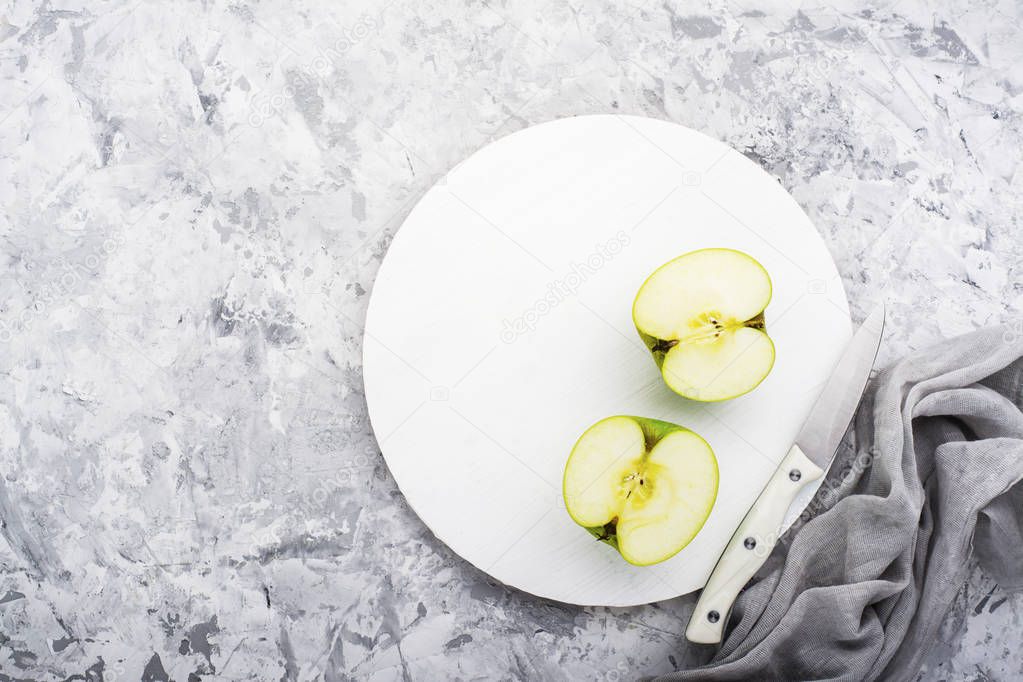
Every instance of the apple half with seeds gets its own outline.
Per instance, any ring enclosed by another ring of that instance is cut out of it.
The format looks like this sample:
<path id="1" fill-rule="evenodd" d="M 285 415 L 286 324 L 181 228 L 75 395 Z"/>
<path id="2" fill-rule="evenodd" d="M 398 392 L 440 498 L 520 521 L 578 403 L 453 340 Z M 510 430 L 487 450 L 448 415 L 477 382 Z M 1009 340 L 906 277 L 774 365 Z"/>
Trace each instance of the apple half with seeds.
<path id="1" fill-rule="evenodd" d="M 758 261 L 743 252 L 725 248 L 708 248 L 687 253 L 658 268 L 641 286 L 633 304 L 633 320 L 642 339 L 651 352 L 668 387 L 679 395 L 696 401 L 713 402 L 735 398 L 751 391 L 765 379 L 774 365 L 775 347 L 766 332 L 764 311 L 772 297 L 772 285 L 768 273 Z"/>
<path id="2" fill-rule="evenodd" d="M 679 425 L 657 420 L 630 416 L 615 416 L 599 421 L 584 432 L 575 445 L 567 461 L 563 483 L 563 494 L 567 510 L 572 519 L 601 541 L 615 548 L 628 563 L 641 566 L 654 564 L 672 557 L 692 541 L 711 513 L 717 494 L 719 476 L 716 457 L 707 442 L 697 434 Z"/>

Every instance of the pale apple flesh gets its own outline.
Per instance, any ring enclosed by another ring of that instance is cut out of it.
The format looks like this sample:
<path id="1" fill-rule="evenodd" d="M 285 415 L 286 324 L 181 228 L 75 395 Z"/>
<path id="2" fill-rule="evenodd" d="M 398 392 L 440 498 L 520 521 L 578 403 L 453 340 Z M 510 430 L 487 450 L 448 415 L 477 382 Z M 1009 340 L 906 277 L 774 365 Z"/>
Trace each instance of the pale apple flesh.
<path id="1" fill-rule="evenodd" d="M 774 346 L 766 331 L 764 311 L 772 297 L 771 279 L 763 266 L 749 255 L 732 249 L 713 248 L 691 252 L 668 262 L 653 273 L 640 288 L 633 305 L 633 318 L 639 334 L 652 353 L 666 383 L 674 392 L 694 400 L 709 402 L 724 400 L 743 395 L 759 385 L 772 369 L 775 357 Z"/>
<path id="2" fill-rule="evenodd" d="M 692 541 L 709 517 L 717 495 L 718 467 L 713 450 L 699 435 L 676 424 L 638 417 L 616 416 L 599 421 L 582 435 L 570 454 L 564 474 L 563 493 L 569 515 L 598 539 L 616 548 L 628 563 L 642 566 L 661 562 L 676 554 Z"/>

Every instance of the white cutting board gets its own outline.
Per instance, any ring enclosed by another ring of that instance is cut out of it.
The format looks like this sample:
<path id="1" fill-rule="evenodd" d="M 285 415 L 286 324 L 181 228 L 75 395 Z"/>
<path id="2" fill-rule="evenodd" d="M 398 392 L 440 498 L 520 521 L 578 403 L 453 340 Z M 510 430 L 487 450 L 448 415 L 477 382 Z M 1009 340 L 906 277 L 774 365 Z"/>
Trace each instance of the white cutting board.
<path id="1" fill-rule="evenodd" d="M 850 336 L 850 320 L 843 288 L 834 264 L 810 221 L 777 181 L 733 149 L 698 132 L 668 122 L 629 116 L 602 115 L 563 119 L 523 130 L 490 144 L 453 169 L 423 196 L 398 232 L 379 271 L 368 312 L 364 345 L 365 387 L 372 424 L 386 462 L 409 503 L 435 535 L 465 559 L 502 582 L 538 596 L 583 605 L 635 605 L 675 597 L 702 587 L 727 540 L 788 448 Z M 713 512 L 696 539 L 672 559 L 651 567 L 633 567 L 572 522 L 564 509 L 561 486 L 564 463 L 576 439 L 594 421 L 615 414 L 641 415 L 679 423 L 701 434 L 714 448 L 720 467 L 719 493 Z M 772 277 L 774 293 L 765 318 L 778 353 L 772 373 L 752 394 L 716 405 L 690 402 L 669 392 L 631 324 L 631 304 L 640 284 L 657 266 L 686 251 L 717 246 L 743 250 L 762 262 Z M 809 501 L 811 490 L 793 507 L 795 513 Z"/>

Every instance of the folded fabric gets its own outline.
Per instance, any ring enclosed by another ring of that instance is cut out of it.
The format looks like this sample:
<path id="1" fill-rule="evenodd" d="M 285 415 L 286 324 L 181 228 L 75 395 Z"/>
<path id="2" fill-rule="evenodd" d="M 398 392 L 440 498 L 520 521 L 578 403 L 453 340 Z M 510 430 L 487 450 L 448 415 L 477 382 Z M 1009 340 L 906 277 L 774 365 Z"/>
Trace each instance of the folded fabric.
<path id="1" fill-rule="evenodd" d="M 855 420 L 855 446 L 842 452 L 803 518 L 780 542 L 766 565 L 735 604 L 724 644 L 716 651 L 709 649 L 706 665 L 660 678 L 675 680 L 912 680 L 952 601 L 966 580 L 971 554 L 1005 590 L 1023 587 L 1023 480 L 1023 329 L 1004 325 L 967 334 L 909 356 L 881 374 L 867 394 Z"/>

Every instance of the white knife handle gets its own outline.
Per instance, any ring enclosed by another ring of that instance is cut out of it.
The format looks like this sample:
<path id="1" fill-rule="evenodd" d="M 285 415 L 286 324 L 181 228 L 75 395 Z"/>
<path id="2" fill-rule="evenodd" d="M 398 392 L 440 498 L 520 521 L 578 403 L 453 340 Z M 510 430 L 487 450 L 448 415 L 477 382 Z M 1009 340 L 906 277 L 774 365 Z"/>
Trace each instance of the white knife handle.
<path id="1" fill-rule="evenodd" d="M 809 483 L 821 477 L 824 471 L 807 458 L 798 445 L 793 445 L 741 523 L 726 547 L 701 594 L 686 630 L 686 638 L 693 643 L 715 644 L 720 642 L 733 603 L 742 589 L 766 560 L 777 542 L 786 513 L 798 492 Z"/>

